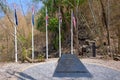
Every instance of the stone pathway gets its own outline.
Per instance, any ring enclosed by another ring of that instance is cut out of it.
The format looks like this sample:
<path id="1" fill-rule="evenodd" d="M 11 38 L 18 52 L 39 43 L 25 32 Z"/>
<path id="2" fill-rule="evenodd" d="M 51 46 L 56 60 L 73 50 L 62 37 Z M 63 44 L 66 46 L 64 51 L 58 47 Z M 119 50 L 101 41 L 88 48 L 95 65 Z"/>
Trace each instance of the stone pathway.
<path id="1" fill-rule="evenodd" d="M 55 72 L 56 67 L 57 65 L 57 61 L 50 61 L 34 66 L 33 66 L 27 69 L 20 73 L 19 74 L 18 80 L 120 80 L 120 71 L 115 70 L 105 67 L 97 65 L 84 63 L 84 65 L 88 71 L 87 73 L 65 73 L 64 76 L 59 76 L 60 75 L 58 74 L 57 74 L 58 76 L 54 76 L 56 74 Z"/>

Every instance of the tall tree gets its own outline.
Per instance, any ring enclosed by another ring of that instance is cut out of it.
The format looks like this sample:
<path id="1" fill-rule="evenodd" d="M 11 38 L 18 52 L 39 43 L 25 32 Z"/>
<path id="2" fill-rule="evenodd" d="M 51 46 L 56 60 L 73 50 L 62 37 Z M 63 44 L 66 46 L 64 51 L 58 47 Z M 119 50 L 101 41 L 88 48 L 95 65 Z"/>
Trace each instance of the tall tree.
<path id="1" fill-rule="evenodd" d="M 102 17 L 103 27 L 104 25 L 107 33 L 107 42 L 109 46 L 110 44 L 110 37 L 109 28 L 108 17 L 110 17 L 106 15 L 108 15 L 106 12 L 105 6 L 106 7 L 103 2 L 104 1 L 100 0 L 102 11 L 102 15 L 101 19 Z M 106 2 L 106 6 L 107 4 L 109 5 L 109 0 L 108 0 L 108 4 L 107 1 Z M 108 9 L 110 8 L 106 8 Z M 108 11 L 109 10 L 107 10 L 107 11 Z"/>

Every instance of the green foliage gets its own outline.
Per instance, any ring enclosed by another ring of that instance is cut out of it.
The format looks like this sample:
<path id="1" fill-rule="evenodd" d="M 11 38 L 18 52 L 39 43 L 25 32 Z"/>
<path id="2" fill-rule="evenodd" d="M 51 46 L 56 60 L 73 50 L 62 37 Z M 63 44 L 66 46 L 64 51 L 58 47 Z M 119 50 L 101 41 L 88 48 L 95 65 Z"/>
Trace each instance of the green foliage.
<path id="1" fill-rule="evenodd" d="M 59 46 L 59 36 L 57 35 L 53 40 L 53 44 L 55 49 L 58 50 Z"/>
<path id="2" fill-rule="evenodd" d="M 19 38 L 23 45 L 24 44 L 27 42 L 27 41 L 24 36 L 20 35 L 22 36 L 19 36 Z"/>
<path id="3" fill-rule="evenodd" d="M 53 41 L 53 45 L 55 49 L 58 49 L 58 39 L 59 41 L 58 32 L 59 29 L 58 24 L 58 18 L 53 18 L 55 17 L 51 18 L 49 16 L 48 25 L 48 30 L 53 33 L 54 33 L 55 37 L 54 35 Z M 45 12 L 41 10 L 42 13 L 44 13 L 43 16 L 41 13 L 41 15 L 37 20 L 37 29 L 39 29 L 41 31 L 45 32 L 46 29 L 45 24 L 45 14 L 44 16 L 45 13 Z"/>
<path id="4" fill-rule="evenodd" d="M 49 21 L 48 30 L 50 30 L 52 32 L 57 33 L 59 28 L 58 25 L 58 19 L 56 18 L 50 18 Z"/>
<path id="5" fill-rule="evenodd" d="M 52 18 L 49 20 L 49 24 L 48 29 L 55 34 L 54 39 L 53 37 L 53 42 L 52 42 L 55 49 L 58 50 L 58 45 L 59 45 L 58 43 L 59 39 L 58 32 L 59 32 L 58 19 L 56 18 Z"/>
<path id="6" fill-rule="evenodd" d="M 44 61 L 44 55 L 40 54 L 39 53 L 38 58 L 40 61 Z"/>
<path id="7" fill-rule="evenodd" d="M 54 42 L 52 42 L 55 49 L 58 50 L 58 46 L 59 44 L 58 43 L 59 39 L 58 32 L 59 32 L 58 19 L 56 18 L 51 18 L 49 21 L 49 26 L 48 27 L 49 31 L 53 32 L 55 36 L 54 35 L 53 41 Z"/>
<path id="8" fill-rule="evenodd" d="M 58 30 L 58 19 L 56 18 L 49 18 L 48 23 L 48 30 L 52 32 L 57 32 Z M 46 28 L 45 23 L 45 17 L 41 16 L 37 19 L 37 29 L 39 29 L 41 31 L 45 32 Z"/>
<path id="9" fill-rule="evenodd" d="M 1 48 L 2 50 L 5 49 L 5 45 L 2 45 Z"/>
<path id="10" fill-rule="evenodd" d="M 21 48 L 22 46 L 21 51 L 22 49 L 21 56 L 21 61 L 24 62 L 26 58 L 26 57 L 30 55 L 30 53 L 29 49 L 31 49 L 31 34 L 29 34 L 28 37 L 22 36 L 24 35 L 19 35 L 18 38 L 20 42 Z M 18 45 L 19 45 L 19 44 L 18 43 Z"/>
<path id="11" fill-rule="evenodd" d="M 23 47 L 22 52 L 21 61 L 24 62 L 27 55 L 27 51 L 25 47 Z"/>
<path id="12" fill-rule="evenodd" d="M 42 1 L 44 5 L 44 7 L 38 12 L 37 25 L 37 29 L 39 29 L 39 30 L 44 32 L 46 31 L 45 22 L 45 9 L 46 5 L 48 9 L 48 14 L 49 18 L 48 23 L 48 30 L 54 34 L 55 35 L 52 41 L 54 47 L 56 50 L 60 47 L 58 46 L 59 44 L 59 34 L 58 36 L 59 31 L 58 22 L 59 24 L 58 19 L 57 17 L 59 16 L 56 17 L 57 14 L 58 16 L 58 9 L 59 11 L 58 7 L 60 6 L 63 13 L 62 12 L 62 17 L 64 16 L 61 28 L 62 34 L 61 38 L 62 42 L 63 42 L 65 34 L 67 29 L 66 30 L 66 26 L 70 26 L 70 24 L 69 25 L 65 25 L 71 22 L 70 21 L 71 16 L 70 13 L 71 9 L 75 9 L 76 12 L 76 8 L 74 8 L 78 5 L 79 7 L 79 5 L 84 3 L 86 0 L 44 0 Z M 39 0 L 32 0 L 36 2 Z M 65 12 L 62 10 L 67 9 Z M 67 23 L 66 22 L 67 20 Z"/>
<path id="13" fill-rule="evenodd" d="M 22 49 L 21 61 L 23 62 L 27 59 L 25 58 L 31 55 L 31 51 L 29 50 L 24 47 Z"/>
<path id="14" fill-rule="evenodd" d="M 56 27 L 56 24 L 57 21 L 59 21 L 57 19 L 55 20 L 56 19 L 52 17 L 57 17 L 55 16 L 57 11 L 58 14 L 58 8 L 60 5 L 63 9 L 63 7 L 69 9 L 63 14 L 68 21 L 69 23 L 70 21 L 70 10 L 74 8 L 78 5 L 82 4 L 87 0 L 54 0 L 56 1 L 52 0 L 44 0 L 42 1 L 44 5 L 46 5 L 39 11 L 38 15 L 39 13 L 37 20 L 37 29 L 39 29 L 41 31 L 45 31 L 45 7 L 46 6 L 48 6 L 48 10 L 49 20 L 49 26 L 53 26 L 54 26 L 54 23 Z M 52 30 L 52 33 L 55 28 L 55 27 L 52 27 L 51 28 L 49 27 L 49 28 L 50 32 Z M 38 2 L 38 0 L 33 0 L 34 2 Z M 51 21 L 56 21 L 55 23 Z M 50 29 L 52 28 L 53 28 L 54 29 Z M 66 27 L 65 25 L 64 27 Z"/>
<path id="15" fill-rule="evenodd" d="M 28 36 L 29 37 L 22 36 L 24 35 L 19 35 L 18 38 L 23 48 L 24 47 L 29 48 L 30 47 L 31 37 L 32 37 L 30 33 Z"/>
<path id="16" fill-rule="evenodd" d="M 76 3 L 77 1 L 77 5 L 79 5 L 79 6 L 84 3 L 85 3 L 86 0 L 77 0 Z"/>
<path id="17" fill-rule="evenodd" d="M 38 25 L 36 25 L 38 30 L 43 31 L 45 31 L 45 8 L 43 8 L 39 11 L 37 21 L 36 19 L 37 24 Z"/>

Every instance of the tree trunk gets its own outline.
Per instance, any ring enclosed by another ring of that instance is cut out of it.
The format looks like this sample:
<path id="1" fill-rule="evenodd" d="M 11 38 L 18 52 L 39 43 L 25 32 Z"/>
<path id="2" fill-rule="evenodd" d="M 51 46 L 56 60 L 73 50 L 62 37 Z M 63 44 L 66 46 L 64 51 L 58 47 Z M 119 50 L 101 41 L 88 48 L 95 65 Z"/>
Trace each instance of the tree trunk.
<path id="1" fill-rule="evenodd" d="M 74 28 L 74 47 L 76 51 L 75 52 L 78 56 L 79 54 L 79 46 L 78 33 L 78 5 L 76 8 L 76 28 Z"/>
<path id="2" fill-rule="evenodd" d="M 118 54 L 120 54 L 120 36 L 119 32 L 120 30 L 120 26 L 118 26 Z"/>
<path id="3" fill-rule="evenodd" d="M 105 24 L 105 28 L 107 33 L 107 42 L 109 46 L 110 44 L 110 38 L 109 40 L 110 37 L 109 33 L 109 29 L 108 25 L 109 27 L 107 20 L 108 20 L 107 17 L 107 13 L 106 15 L 104 5 L 102 1 L 103 0 L 100 0 L 100 2 L 102 10 L 102 21 L 104 26 Z"/>

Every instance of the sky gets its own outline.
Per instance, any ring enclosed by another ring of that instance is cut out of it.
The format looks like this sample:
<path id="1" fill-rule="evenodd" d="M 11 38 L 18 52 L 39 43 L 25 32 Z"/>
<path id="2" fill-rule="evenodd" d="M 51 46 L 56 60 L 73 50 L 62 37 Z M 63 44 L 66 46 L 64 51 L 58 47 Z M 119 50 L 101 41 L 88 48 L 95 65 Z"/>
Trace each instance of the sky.
<path id="1" fill-rule="evenodd" d="M 29 9 L 30 10 L 32 7 L 32 5 L 36 6 L 35 7 L 35 9 L 37 12 L 40 8 L 41 10 L 41 8 L 43 5 L 41 1 L 33 4 L 33 3 L 32 2 L 32 0 L 4 0 L 2 1 L 6 1 L 8 6 L 11 7 L 9 8 L 13 10 L 14 6 L 15 3 L 16 7 L 16 8 L 22 10 L 23 7 L 23 11 L 25 15 Z M 21 9 L 21 7 L 22 7 L 22 8 Z"/>

